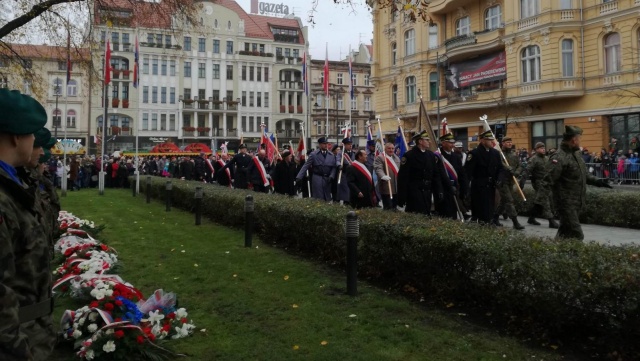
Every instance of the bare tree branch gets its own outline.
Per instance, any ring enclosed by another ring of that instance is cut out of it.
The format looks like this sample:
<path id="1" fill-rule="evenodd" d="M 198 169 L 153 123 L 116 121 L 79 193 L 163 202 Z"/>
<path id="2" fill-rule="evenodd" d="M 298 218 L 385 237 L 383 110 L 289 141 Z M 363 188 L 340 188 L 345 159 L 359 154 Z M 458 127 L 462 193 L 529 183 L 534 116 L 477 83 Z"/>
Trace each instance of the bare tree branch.
<path id="1" fill-rule="evenodd" d="M 66 3 L 81 2 L 86 0 L 47 0 L 47 1 L 34 5 L 30 11 L 15 19 L 9 22 L 0 28 L 0 39 L 10 34 L 12 31 L 25 25 L 45 12 L 55 5 Z"/>

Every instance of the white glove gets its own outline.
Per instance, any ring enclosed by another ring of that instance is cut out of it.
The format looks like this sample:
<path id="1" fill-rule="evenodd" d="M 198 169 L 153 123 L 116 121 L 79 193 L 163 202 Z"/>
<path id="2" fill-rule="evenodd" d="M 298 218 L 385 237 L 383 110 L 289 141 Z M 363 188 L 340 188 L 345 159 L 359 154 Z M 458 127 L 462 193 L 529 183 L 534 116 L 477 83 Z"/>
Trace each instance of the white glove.
<path id="1" fill-rule="evenodd" d="M 266 177 L 269 181 L 271 178 L 272 177 L 268 174 L 267 173 Z"/>
<path id="2" fill-rule="evenodd" d="M 385 175 L 381 177 L 381 180 L 386 181 L 390 181 L 391 179 L 391 177 L 387 175 Z"/>

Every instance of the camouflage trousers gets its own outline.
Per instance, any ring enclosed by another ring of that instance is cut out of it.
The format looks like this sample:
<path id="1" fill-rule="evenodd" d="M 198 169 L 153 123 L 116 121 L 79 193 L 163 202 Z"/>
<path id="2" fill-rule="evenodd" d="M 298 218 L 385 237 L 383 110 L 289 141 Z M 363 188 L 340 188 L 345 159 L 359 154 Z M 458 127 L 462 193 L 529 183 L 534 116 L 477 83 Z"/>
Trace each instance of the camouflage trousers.
<path id="1" fill-rule="evenodd" d="M 533 201 L 534 207 L 531 215 L 535 217 L 541 217 L 539 218 L 549 219 L 553 217 L 553 214 L 551 204 L 551 191 L 547 189 L 538 187 L 534 185 L 535 195 Z"/>
<path id="2" fill-rule="evenodd" d="M 494 215 L 500 215 L 504 214 L 509 217 L 517 217 L 517 212 L 515 208 L 514 201 L 515 194 L 514 193 L 514 185 L 510 182 L 500 185 L 498 188 L 499 197 L 500 199 Z"/>
<path id="3" fill-rule="evenodd" d="M 558 207 L 559 223 L 559 228 L 555 238 L 555 240 L 572 238 L 573 239 L 583 240 L 584 236 L 579 220 L 579 212 L 577 208 L 571 207 Z"/>

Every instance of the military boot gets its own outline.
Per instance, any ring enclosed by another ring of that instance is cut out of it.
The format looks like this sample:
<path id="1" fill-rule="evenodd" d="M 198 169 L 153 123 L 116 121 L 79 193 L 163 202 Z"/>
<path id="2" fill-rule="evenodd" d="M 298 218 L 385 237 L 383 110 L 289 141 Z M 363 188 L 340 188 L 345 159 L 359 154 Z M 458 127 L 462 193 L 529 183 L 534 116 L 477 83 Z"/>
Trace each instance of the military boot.
<path id="1" fill-rule="evenodd" d="M 552 218 L 550 218 L 549 221 L 549 228 L 556 229 L 560 228 L 559 227 L 559 224 Z"/>
<path id="2" fill-rule="evenodd" d="M 513 228 L 517 230 L 522 230 L 526 228 L 520 224 L 517 218 L 518 217 L 511 217 L 511 219 L 513 223 Z"/>
<path id="3" fill-rule="evenodd" d="M 499 221 L 499 215 L 494 215 L 493 219 L 491 223 L 493 225 L 498 227 L 502 227 L 502 225 Z"/>
<path id="4" fill-rule="evenodd" d="M 530 216 L 527 223 L 533 225 L 542 225 L 534 218 L 536 217 Z"/>

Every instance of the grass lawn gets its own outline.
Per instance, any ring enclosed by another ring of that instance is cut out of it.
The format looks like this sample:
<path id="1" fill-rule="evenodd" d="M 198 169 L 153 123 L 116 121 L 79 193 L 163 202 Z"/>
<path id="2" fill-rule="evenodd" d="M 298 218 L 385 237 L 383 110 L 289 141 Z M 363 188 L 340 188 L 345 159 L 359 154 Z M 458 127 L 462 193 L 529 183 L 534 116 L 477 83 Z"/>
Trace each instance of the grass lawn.
<path id="1" fill-rule="evenodd" d="M 185 307 L 197 328 L 192 337 L 168 343 L 175 351 L 186 354 L 193 360 L 416 360 L 424 361 L 475 360 L 562 360 L 567 359 L 555 352 L 527 347 L 516 339 L 499 336 L 495 330 L 485 329 L 467 322 L 464 315 L 453 312 L 432 310 L 361 282 L 358 297 L 350 297 L 344 294 L 346 287 L 345 275 L 271 247 L 254 238 L 253 248 L 244 248 L 244 232 L 227 228 L 204 219 L 202 226 L 195 226 L 193 214 L 174 209 L 168 213 L 160 202 L 145 203 L 144 197 L 132 198 L 130 190 L 108 190 L 100 197 L 96 189 L 69 193 L 62 200 L 62 209 L 107 227 L 98 237 L 117 250 L 121 264 L 120 275 L 147 295 L 159 288 L 177 293 L 180 307 Z M 55 316 L 59 317 L 63 310 L 82 306 L 73 300 L 63 299 L 57 303 Z M 68 349 L 58 349 L 52 360 L 72 360 L 73 352 Z M 291 227 L 296 227 L 295 219 L 291 219 Z"/>

